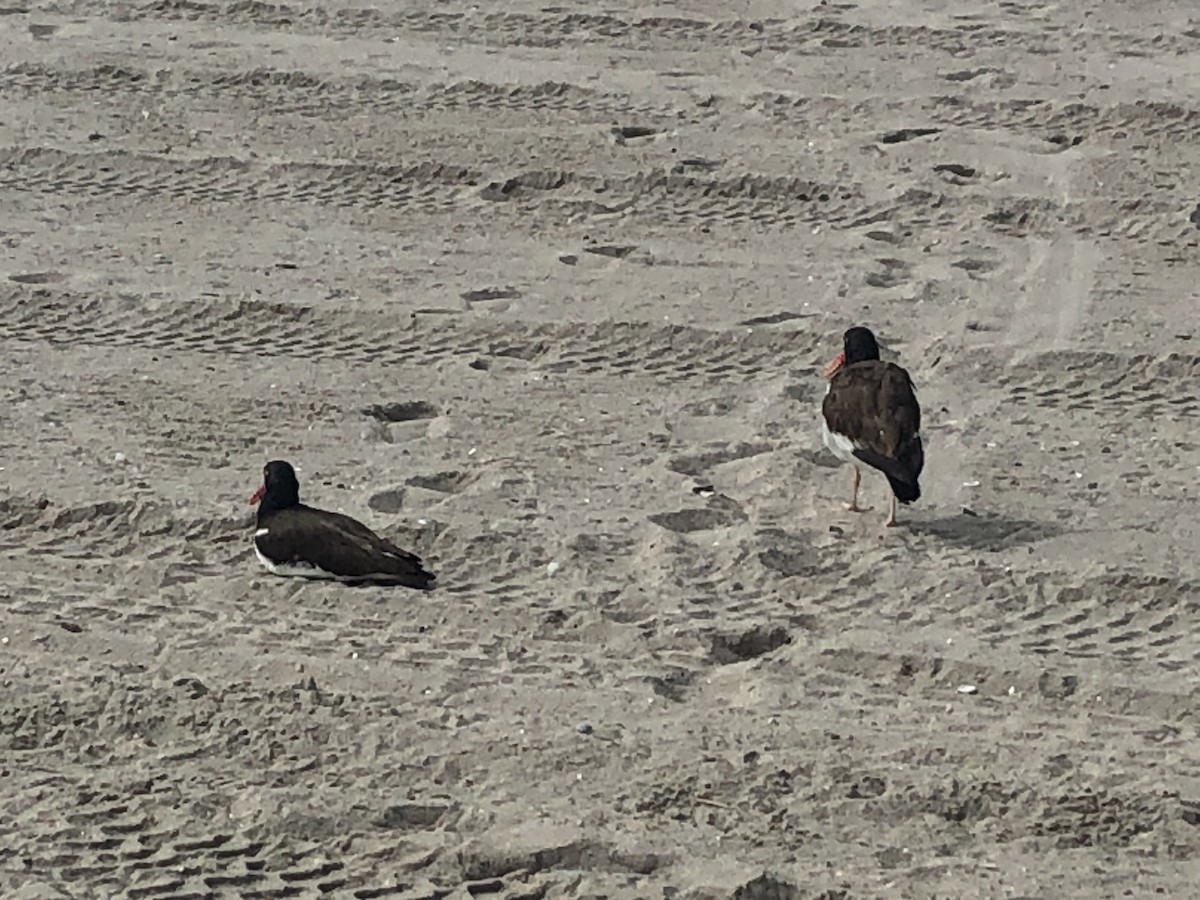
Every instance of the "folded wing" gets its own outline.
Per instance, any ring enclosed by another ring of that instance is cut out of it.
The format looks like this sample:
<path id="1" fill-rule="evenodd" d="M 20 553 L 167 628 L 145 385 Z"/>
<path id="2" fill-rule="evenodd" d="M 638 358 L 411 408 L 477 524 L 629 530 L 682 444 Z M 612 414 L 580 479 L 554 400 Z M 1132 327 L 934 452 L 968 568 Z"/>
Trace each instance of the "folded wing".
<path id="1" fill-rule="evenodd" d="M 257 540 L 265 553 L 290 565 L 311 565 L 339 578 L 394 582 L 416 587 L 427 587 L 436 577 L 424 569 L 420 557 L 400 548 L 350 517 L 297 505 L 269 521 L 266 533 Z"/>

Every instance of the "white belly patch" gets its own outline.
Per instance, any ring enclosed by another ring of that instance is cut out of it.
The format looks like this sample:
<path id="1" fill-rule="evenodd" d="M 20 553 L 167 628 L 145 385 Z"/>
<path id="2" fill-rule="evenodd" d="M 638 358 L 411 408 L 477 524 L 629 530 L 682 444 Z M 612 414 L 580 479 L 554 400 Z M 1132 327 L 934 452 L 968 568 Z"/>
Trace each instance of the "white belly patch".
<path id="1" fill-rule="evenodd" d="M 822 435 L 824 444 L 833 454 L 844 462 L 855 464 L 860 462 L 854 455 L 854 443 L 847 437 L 830 430 L 827 423 L 822 420 Z"/>
<path id="2" fill-rule="evenodd" d="M 313 565 L 305 563 L 276 563 L 269 559 L 255 546 L 255 554 L 261 564 L 271 573 L 283 577 L 297 577 L 313 579 L 341 581 L 346 579 L 328 572 Z M 265 532 L 264 528 L 259 532 Z"/>

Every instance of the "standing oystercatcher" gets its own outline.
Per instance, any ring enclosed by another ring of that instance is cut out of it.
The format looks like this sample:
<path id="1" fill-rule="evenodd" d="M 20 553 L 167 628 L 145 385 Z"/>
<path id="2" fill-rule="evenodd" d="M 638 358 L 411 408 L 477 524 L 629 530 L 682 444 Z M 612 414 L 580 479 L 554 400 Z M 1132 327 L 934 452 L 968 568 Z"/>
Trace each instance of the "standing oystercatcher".
<path id="1" fill-rule="evenodd" d="M 313 508 L 300 503 L 298 481 L 293 467 L 287 461 L 277 460 L 265 464 L 263 484 L 250 499 L 251 504 L 258 503 L 257 528 L 254 537 L 255 554 L 266 569 L 277 575 L 360 583 L 396 585 L 427 589 L 436 576 L 424 570 L 421 558 L 397 547 L 359 522 L 343 514 Z"/>
<path id="2" fill-rule="evenodd" d="M 822 406 L 824 444 L 839 458 L 853 466 L 853 494 L 847 510 L 862 511 L 857 502 L 861 474 L 858 465 L 864 463 L 883 473 L 891 488 L 890 514 L 885 525 L 896 525 L 897 500 L 907 505 L 920 497 L 919 477 L 925 461 L 920 431 L 920 408 L 909 373 L 899 365 L 881 360 L 877 341 L 869 329 L 859 326 L 848 329 L 843 336 L 844 349 L 825 367 L 824 374 L 829 380 Z"/>

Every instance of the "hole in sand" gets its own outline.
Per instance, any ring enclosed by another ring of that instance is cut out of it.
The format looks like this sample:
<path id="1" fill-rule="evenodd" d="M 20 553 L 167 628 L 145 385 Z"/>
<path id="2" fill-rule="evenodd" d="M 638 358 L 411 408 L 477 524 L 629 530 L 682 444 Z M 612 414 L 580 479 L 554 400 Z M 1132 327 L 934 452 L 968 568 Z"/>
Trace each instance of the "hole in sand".
<path id="1" fill-rule="evenodd" d="M 720 665 L 724 665 L 747 661 L 767 654 L 791 642 L 791 637 L 787 630 L 781 627 L 766 628 L 756 627 L 747 631 L 734 634 L 716 634 L 711 639 L 711 658 Z"/>
<path id="2" fill-rule="evenodd" d="M 503 288 L 487 288 L 467 291 L 460 294 L 461 299 L 469 303 L 513 299 L 517 299 L 522 296 L 521 292 L 511 287 Z"/>
<path id="3" fill-rule="evenodd" d="M 19 273 L 8 275 L 10 281 L 21 284 L 30 284 L 35 285 L 56 283 L 64 280 L 67 276 L 63 273 L 51 272 L 34 272 L 30 273 Z"/>
<path id="4" fill-rule="evenodd" d="M 432 475 L 414 475 L 405 482 L 410 486 L 438 492 L 451 494 L 459 492 L 465 483 L 467 477 L 464 472 L 454 471 L 437 473 Z"/>
<path id="5" fill-rule="evenodd" d="M 402 511 L 404 501 L 405 491 L 401 488 L 382 491 L 374 494 L 368 499 L 368 506 L 373 510 L 387 514 L 396 514 Z"/>
<path id="6" fill-rule="evenodd" d="M 435 418 L 440 414 L 437 408 L 425 401 L 409 401 L 384 404 L 375 404 L 363 409 L 363 414 L 385 423 L 394 423 Z"/>

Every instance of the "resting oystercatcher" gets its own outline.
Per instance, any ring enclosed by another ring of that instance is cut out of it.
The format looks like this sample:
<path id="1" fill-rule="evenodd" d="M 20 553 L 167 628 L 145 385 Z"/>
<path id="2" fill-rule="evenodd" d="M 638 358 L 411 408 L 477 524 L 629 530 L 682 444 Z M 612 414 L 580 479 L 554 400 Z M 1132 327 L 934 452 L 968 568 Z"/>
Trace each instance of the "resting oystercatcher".
<path id="1" fill-rule="evenodd" d="M 284 460 L 267 462 L 264 468 L 264 483 L 249 500 L 250 504 L 258 504 L 257 527 L 254 537 L 255 552 L 262 565 L 275 575 L 358 583 L 398 585 L 427 590 L 436 576 L 424 570 L 420 557 L 397 547 L 359 522 L 343 514 L 313 508 L 300 503 L 298 482 L 293 466 Z"/>
<path id="2" fill-rule="evenodd" d="M 875 336 L 868 328 L 857 326 L 846 331 L 843 336 L 844 349 L 823 370 L 829 380 L 822 406 L 824 443 L 837 457 L 853 466 L 853 494 L 847 510 L 862 511 L 857 502 L 861 475 L 858 464 L 864 463 L 883 473 L 891 488 L 890 514 L 885 525 L 896 525 L 897 500 L 907 505 L 920 497 L 919 477 L 923 468 L 924 456 L 920 428 L 921 411 L 910 376 L 902 366 L 881 360 Z"/>

